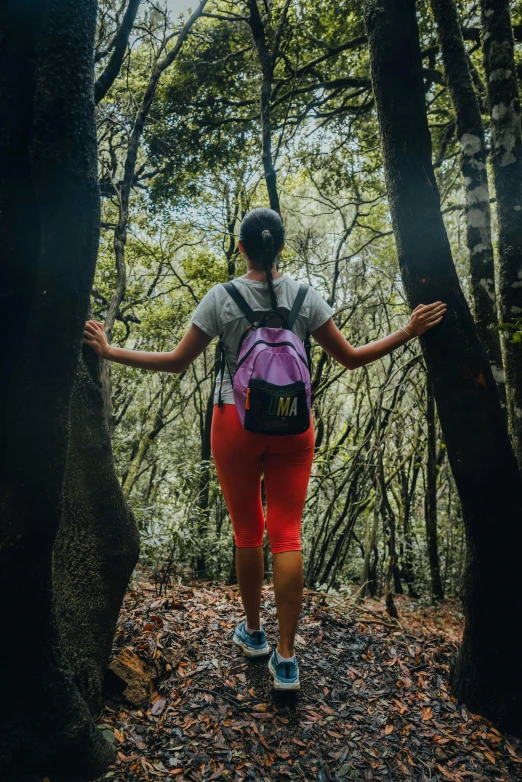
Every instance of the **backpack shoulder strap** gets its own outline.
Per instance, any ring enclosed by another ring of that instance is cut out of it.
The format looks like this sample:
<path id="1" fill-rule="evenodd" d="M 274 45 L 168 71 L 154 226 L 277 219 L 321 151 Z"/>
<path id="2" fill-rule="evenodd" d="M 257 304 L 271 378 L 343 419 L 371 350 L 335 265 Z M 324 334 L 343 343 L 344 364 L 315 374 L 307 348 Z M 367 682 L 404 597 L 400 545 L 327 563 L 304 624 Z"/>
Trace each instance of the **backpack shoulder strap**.
<path id="1" fill-rule="evenodd" d="M 309 289 L 309 285 L 305 284 L 301 284 L 291 310 L 289 314 L 286 319 L 286 324 L 288 329 L 292 330 L 294 326 L 304 301 Z"/>
<path id="2" fill-rule="evenodd" d="M 258 320 L 254 312 L 237 289 L 231 282 L 222 283 L 223 287 L 239 307 L 251 325 L 255 327 L 258 323 Z"/>

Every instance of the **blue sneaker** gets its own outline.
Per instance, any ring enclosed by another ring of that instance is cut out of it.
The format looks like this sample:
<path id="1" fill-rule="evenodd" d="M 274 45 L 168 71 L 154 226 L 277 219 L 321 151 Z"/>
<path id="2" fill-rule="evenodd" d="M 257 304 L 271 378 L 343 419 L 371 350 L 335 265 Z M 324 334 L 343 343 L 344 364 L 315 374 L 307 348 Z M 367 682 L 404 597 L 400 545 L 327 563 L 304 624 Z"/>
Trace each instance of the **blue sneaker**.
<path id="1" fill-rule="evenodd" d="M 239 646 L 247 657 L 254 657 L 266 655 L 270 653 L 270 649 L 268 645 L 265 633 L 263 629 L 249 634 L 246 629 L 246 620 L 243 620 L 234 631 L 233 641 L 235 645 Z"/>
<path id="2" fill-rule="evenodd" d="M 292 691 L 300 689 L 299 672 L 298 664 L 296 656 L 292 661 L 278 661 L 275 648 L 268 664 L 269 669 L 273 676 L 273 685 L 275 690 Z"/>

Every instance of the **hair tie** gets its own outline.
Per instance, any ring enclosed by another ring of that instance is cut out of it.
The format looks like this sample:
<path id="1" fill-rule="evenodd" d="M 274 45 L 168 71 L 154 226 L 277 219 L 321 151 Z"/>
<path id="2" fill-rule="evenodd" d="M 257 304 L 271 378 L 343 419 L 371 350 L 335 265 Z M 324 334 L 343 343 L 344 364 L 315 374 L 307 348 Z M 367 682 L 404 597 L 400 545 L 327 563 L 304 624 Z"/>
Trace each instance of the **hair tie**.
<path id="1" fill-rule="evenodd" d="M 264 236 L 266 235 L 271 237 L 272 236 L 270 231 L 268 229 L 264 229 L 261 235 Z"/>

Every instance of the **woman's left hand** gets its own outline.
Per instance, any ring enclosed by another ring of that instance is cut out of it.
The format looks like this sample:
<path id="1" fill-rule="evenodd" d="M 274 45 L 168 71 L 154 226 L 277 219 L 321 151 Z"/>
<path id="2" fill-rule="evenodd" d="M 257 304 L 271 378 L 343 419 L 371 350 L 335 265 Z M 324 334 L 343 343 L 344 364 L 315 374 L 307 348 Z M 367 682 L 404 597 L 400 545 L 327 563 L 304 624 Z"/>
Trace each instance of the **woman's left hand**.
<path id="1" fill-rule="evenodd" d="M 427 305 L 421 304 L 416 307 L 413 311 L 407 328 L 413 338 L 423 334 L 441 321 L 443 316 L 447 310 L 446 304 L 440 301 Z"/>

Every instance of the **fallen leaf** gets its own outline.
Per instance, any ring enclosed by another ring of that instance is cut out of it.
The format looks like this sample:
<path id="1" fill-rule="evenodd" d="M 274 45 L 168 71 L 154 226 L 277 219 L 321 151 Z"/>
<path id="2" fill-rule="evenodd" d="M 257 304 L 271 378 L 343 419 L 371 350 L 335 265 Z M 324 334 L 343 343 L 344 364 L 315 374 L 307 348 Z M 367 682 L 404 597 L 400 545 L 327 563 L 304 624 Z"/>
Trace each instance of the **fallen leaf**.
<path id="1" fill-rule="evenodd" d="M 163 711 L 165 707 L 166 703 L 166 699 L 161 697 L 155 700 L 152 706 L 151 710 L 151 714 L 155 716 L 160 715 Z"/>
<path id="2" fill-rule="evenodd" d="M 437 764 L 437 768 L 441 773 L 444 777 L 450 780 L 453 780 L 453 782 L 458 782 L 458 778 L 454 775 L 452 774 L 443 767 L 441 765 Z"/>

